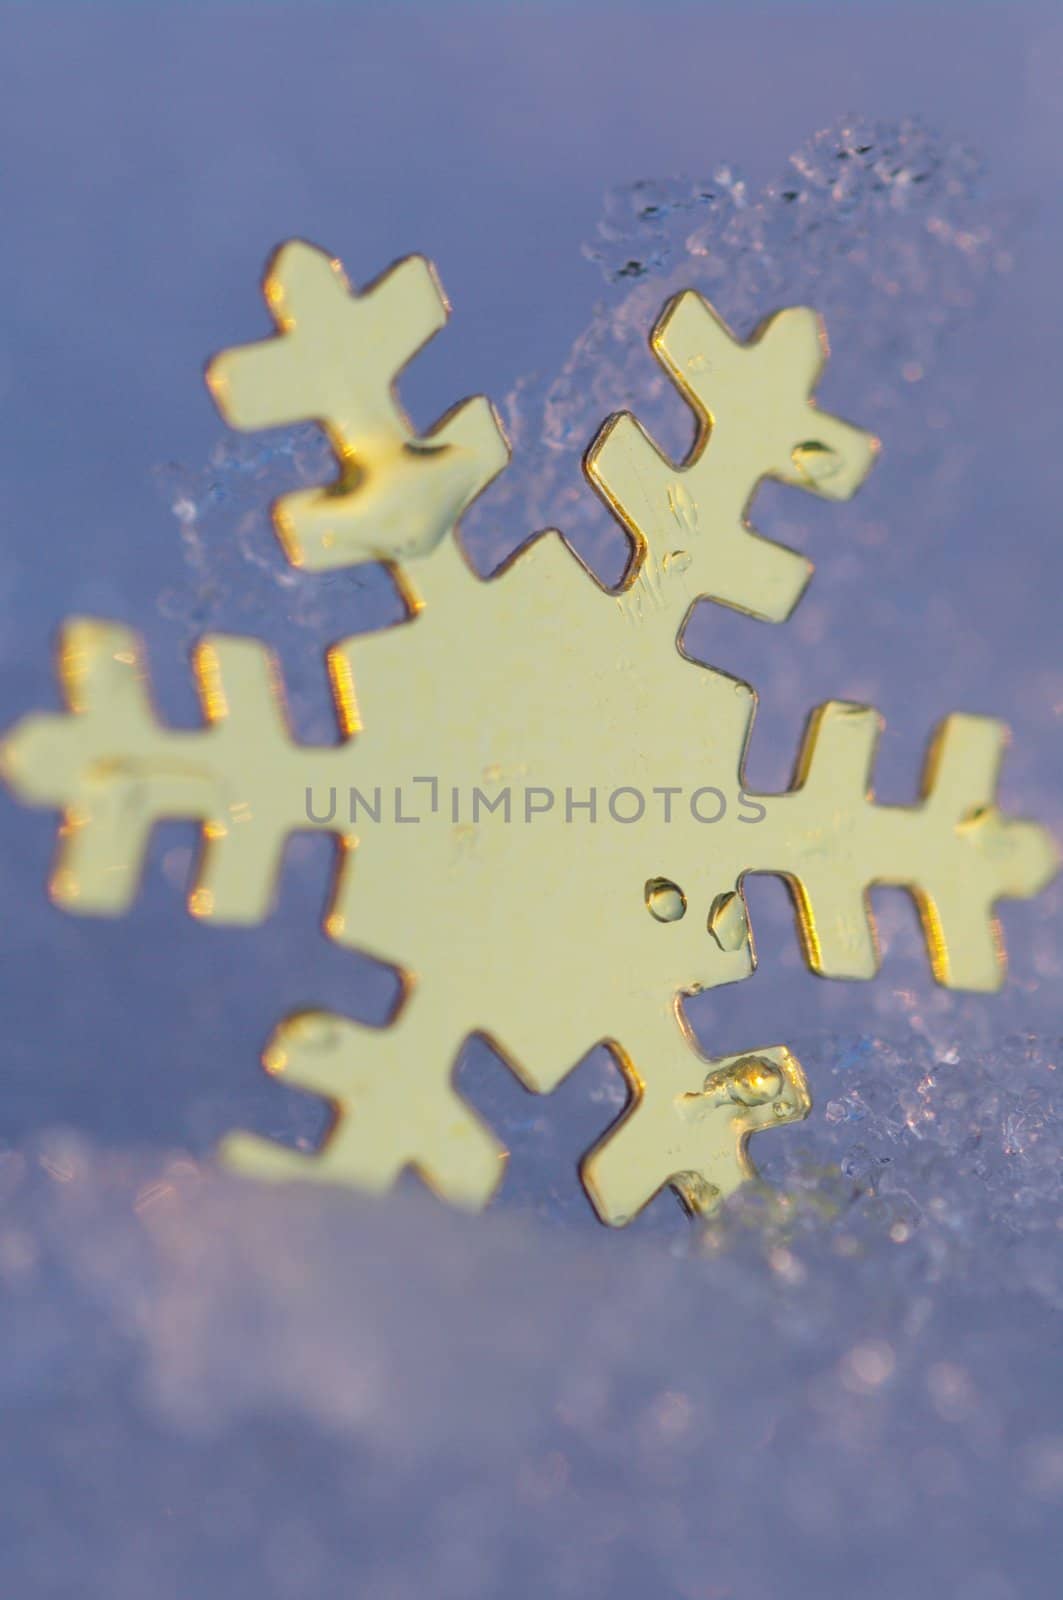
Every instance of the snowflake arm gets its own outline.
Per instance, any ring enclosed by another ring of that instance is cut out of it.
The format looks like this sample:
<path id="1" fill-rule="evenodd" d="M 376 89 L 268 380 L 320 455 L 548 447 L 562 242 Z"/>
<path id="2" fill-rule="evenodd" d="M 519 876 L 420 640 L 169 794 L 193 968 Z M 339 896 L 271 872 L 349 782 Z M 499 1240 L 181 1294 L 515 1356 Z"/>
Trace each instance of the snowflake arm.
<path id="1" fill-rule="evenodd" d="M 360 294 L 353 294 L 339 263 L 315 247 L 295 239 L 278 250 L 267 271 L 264 292 L 278 329 L 277 337 L 220 353 L 208 366 L 206 379 L 221 413 L 234 426 L 249 431 L 312 419 L 322 423 L 340 466 L 337 480 L 323 487 L 281 496 L 273 508 L 275 527 L 287 557 L 295 565 L 318 571 L 368 561 L 410 559 L 429 552 L 455 524 L 469 504 L 508 463 L 509 449 L 494 409 L 482 395 L 455 406 L 427 435 L 416 437 L 392 390 L 399 371 L 445 323 L 449 309 L 431 263 L 416 255 L 399 262 Z"/>
<path id="2" fill-rule="evenodd" d="M 334 784 L 344 747 L 314 749 L 292 743 L 272 657 L 259 641 L 223 636 L 204 638 L 195 652 L 194 667 L 207 726 L 197 730 L 170 729 L 158 723 L 148 692 L 142 646 L 136 635 L 123 625 L 79 618 L 64 626 L 58 669 L 69 714 L 31 714 L 11 730 L 0 752 L 4 777 L 23 800 L 63 810 L 59 858 L 51 883 L 53 898 L 71 911 L 114 915 L 127 909 L 136 894 L 149 832 L 158 820 L 181 817 L 202 822 L 204 848 L 188 907 L 197 916 L 233 923 L 255 923 L 267 915 L 285 838 L 292 829 L 310 827 L 305 801 L 307 786 Z"/>
<path id="3" fill-rule="evenodd" d="M 352 1185 L 370 1192 L 384 1192 L 406 1168 L 414 1169 L 435 1192 L 452 1203 L 475 1209 L 485 1206 L 503 1178 L 506 1150 L 452 1086 L 452 1074 L 461 1039 L 448 1033 L 446 1018 L 435 1014 L 424 996 L 407 995 L 398 1019 L 385 1029 L 368 1028 L 327 1013 L 306 1013 L 289 1019 L 279 1027 L 263 1057 L 266 1070 L 298 1089 L 326 1098 L 333 1110 L 333 1122 L 320 1151 L 307 1154 L 245 1132 L 232 1133 L 222 1144 L 219 1157 L 231 1168 L 265 1180 L 294 1180 Z"/>
<path id="4" fill-rule="evenodd" d="M 785 621 L 802 595 L 813 567 L 804 557 L 755 533 L 745 516 L 761 479 L 768 476 L 838 501 L 854 494 L 874 462 L 879 443 L 872 435 L 817 408 L 811 397 L 828 351 L 819 316 L 805 307 L 786 309 L 762 323 L 748 343 L 738 341 L 707 302 L 690 290 L 669 301 L 651 336 L 651 349 L 697 415 L 698 435 L 689 457 L 677 466 L 664 457 L 636 419 L 626 412 L 608 418 L 586 454 L 584 467 L 590 483 L 632 536 L 642 560 L 641 582 L 685 613 L 697 598 L 709 597 L 765 620 Z"/>
<path id="5" fill-rule="evenodd" d="M 637 1046 L 630 1034 L 612 1048 L 633 1092 L 625 1114 L 585 1157 L 580 1169 L 584 1185 L 601 1220 L 612 1226 L 624 1226 L 666 1186 L 673 1188 L 690 1214 L 706 1216 L 755 1172 L 746 1149 L 753 1133 L 805 1118 L 812 1104 L 801 1066 L 785 1047 L 772 1047 L 725 1058 L 705 1058 L 675 1005 L 665 1028 L 640 1030 Z"/>
<path id="6" fill-rule="evenodd" d="M 924 770 L 921 804 L 914 807 L 876 805 L 870 779 L 882 720 L 872 708 L 830 701 L 810 718 L 790 794 L 758 797 L 768 813 L 763 825 L 751 830 L 750 852 L 760 864 L 751 870 L 782 872 L 792 887 L 805 954 L 814 971 L 830 977 L 870 978 L 878 971 L 879 957 L 867 892 L 873 884 L 909 887 L 919 907 L 935 979 L 952 988 L 995 991 L 1004 978 L 1003 950 L 992 909 L 1001 897 L 1032 898 L 1052 879 L 1058 865 L 1056 847 L 1045 828 L 1003 816 L 995 802 L 997 776 L 1008 732 L 994 719 L 958 714 L 946 719 L 932 743 Z"/>

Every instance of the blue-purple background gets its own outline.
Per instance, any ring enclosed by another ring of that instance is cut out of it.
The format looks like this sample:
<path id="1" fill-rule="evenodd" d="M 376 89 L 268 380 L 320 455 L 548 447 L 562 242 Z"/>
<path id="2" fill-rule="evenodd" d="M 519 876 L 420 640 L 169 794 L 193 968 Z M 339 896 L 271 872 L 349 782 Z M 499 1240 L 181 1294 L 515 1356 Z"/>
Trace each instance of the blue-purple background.
<path id="1" fill-rule="evenodd" d="M 799 970 L 778 885 L 752 891 L 761 968 L 753 982 L 698 1002 L 701 1037 L 720 1053 L 779 1038 L 800 1049 L 817 1102 L 813 1123 L 763 1140 L 764 1169 L 810 1197 L 798 1220 L 735 1227 L 704 1257 L 666 1196 L 627 1241 L 594 1230 L 572 1164 L 617 1108 L 615 1079 L 597 1057 L 546 1104 L 526 1097 L 481 1052 L 465 1076 L 514 1149 L 500 1218 L 454 1223 L 410 1194 L 389 1212 L 336 1197 L 262 1195 L 222 1183 L 170 1151 L 201 1157 L 234 1122 L 311 1137 L 321 1120 L 257 1071 L 259 1047 L 284 1012 L 310 1003 L 369 1016 L 384 1002 L 370 972 L 319 935 L 328 852 L 295 847 L 274 918 L 251 933 L 200 928 L 180 905 L 188 830 L 161 829 L 136 911 L 117 923 L 63 917 L 44 896 L 54 821 L 0 798 L 4 1053 L 0 1079 L 0 1277 L 14 1312 L 0 1355 L 13 1591 L 25 1596 L 606 1594 L 708 1600 L 812 1593 L 1017 1600 L 1056 1593 L 1053 1523 L 1063 1498 L 1060 1306 L 1059 892 L 1005 913 L 1015 976 L 999 999 L 953 999 L 934 992 L 910 913 L 888 897 L 886 971 L 874 986 L 824 986 Z M 996 233 L 989 269 L 907 400 L 893 361 L 878 402 L 854 332 L 863 291 L 824 286 L 835 351 L 823 398 L 883 432 L 884 458 L 856 507 L 822 510 L 767 495 L 761 522 L 794 517 L 819 570 L 795 623 L 774 631 L 714 608 L 697 624 L 700 650 L 765 690 L 751 768 L 761 783 L 783 782 L 805 708 L 830 695 L 873 698 L 888 716 L 879 792 L 907 798 L 929 726 L 954 706 L 1003 715 L 1017 731 L 1003 790 L 1010 805 L 1059 824 L 1061 783 L 1059 255 L 1063 234 L 1062 24 L 1047 7 L 754 6 L 679 8 L 62 8 L 2 10 L 0 421 L 0 725 L 55 699 L 48 642 L 64 615 L 88 611 L 132 622 L 147 636 L 160 706 L 177 721 L 196 719 L 184 658 L 195 620 L 262 633 L 280 649 L 300 732 L 318 732 L 327 711 L 319 636 L 281 588 L 257 457 L 241 482 L 198 374 L 208 353 L 265 329 L 256 280 L 273 243 L 300 233 L 340 254 L 356 282 L 412 249 L 435 258 L 456 314 L 403 385 L 414 418 L 425 423 L 468 391 L 504 399 L 528 372 L 558 373 L 605 287 L 582 253 L 609 185 L 739 164 L 754 193 L 808 136 L 848 111 L 893 121 L 911 112 L 984 153 L 991 176 L 963 202 Z M 190 549 L 169 504 L 182 485 L 221 486 L 206 545 Z M 321 602 L 336 630 L 357 625 L 367 594 L 337 586 Z M 866 318 L 918 340 L 920 311 L 891 315 L 881 283 Z M 516 525 L 483 537 L 497 554 L 527 532 L 512 498 L 497 505 Z"/>

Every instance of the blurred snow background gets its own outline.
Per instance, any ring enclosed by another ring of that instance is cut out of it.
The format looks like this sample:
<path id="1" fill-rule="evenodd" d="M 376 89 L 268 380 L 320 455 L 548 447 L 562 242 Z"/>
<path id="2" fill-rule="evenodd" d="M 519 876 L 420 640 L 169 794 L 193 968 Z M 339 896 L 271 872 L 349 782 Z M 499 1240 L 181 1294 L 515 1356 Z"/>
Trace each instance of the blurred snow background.
<path id="1" fill-rule="evenodd" d="M 619 1076 L 596 1051 L 548 1101 L 526 1096 L 483 1047 L 470 1047 L 460 1080 L 514 1150 L 495 1213 L 475 1221 L 445 1214 L 411 1185 L 389 1205 L 239 1186 L 212 1173 L 208 1150 L 232 1124 L 313 1140 L 321 1112 L 263 1077 L 256 1051 L 285 1010 L 316 1003 L 370 1019 L 387 1010 L 389 978 L 319 937 L 328 851 L 294 841 L 277 914 L 251 934 L 190 927 L 179 906 L 192 840 L 183 827 L 161 829 L 136 912 L 115 925 L 60 917 L 42 894 L 53 825 L 3 800 L 5 1070 L 0 1077 L 0 1387 L 5 1581 L 18 1596 L 598 1595 L 723 1600 L 814 1594 L 1023 1600 L 1057 1594 L 1063 1451 L 1059 890 L 1004 912 L 1013 975 L 993 1000 L 935 991 L 907 901 L 879 895 L 887 963 L 874 985 L 824 985 L 801 970 L 784 891 L 766 880 L 750 896 L 762 967 L 751 982 L 699 998 L 690 1015 L 713 1052 L 784 1039 L 803 1059 L 816 1102 L 811 1120 L 754 1144 L 774 1192 L 751 1192 L 707 1231 L 691 1230 L 666 1195 L 624 1236 L 595 1226 L 573 1166 L 620 1105 Z M 856 502 L 839 508 L 771 488 L 756 503 L 758 526 L 810 551 L 818 572 L 792 624 L 776 629 L 706 606 L 687 636 L 701 656 L 753 681 L 763 695 L 749 774 L 764 787 L 785 782 L 805 709 L 831 694 L 875 701 L 888 717 L 877 788 L 885 800 L 910 797 L 927 732 L 951 708 L 1001 714 L 1016 731 L 1002 792 L 1011 809 L 1062 824 L 1058 393 L 1059 23 L 1045 11 L 880 8 L 856 16 L 793 3 L 773 10 L 409 14 L 314 12 L 0 13 L 14 74 L 0 112 L 7 154 L 3 288 L 3 721 L 55 699 L 44 639 L 70 610 L 116 615 L 145 631 L 166 714 L 192 722 L 187 643 L 204 626 L 258 632 L 279 647 L 301 734 L 329 736 L 322 649 L 337 634 L 387 619 L 387 592 L 371 573 L 310 580 L 285 570 L 265 516 L 271 494 L 316 472 L 313 434 L 224 439 L 195 378 L 203 356 L 265 327 L 255 279 L 275 239 L 301 231 L 340 253 L 357 281 L 414 247 L 437 257 L 456 315 L 403 388 L 419 421 L 479 387 L 503 401 L 519 460 L 467 521 L 469 547 L 485 570 L 537 525 L 559 523 L 605 576 L 620 570 L 624 542 L 579 480 L 578 456 L 604 413 L 629 405 L 677 452 L 690 422 L 644 345 L 657 306 L 678 285 L 700 286 L 742 332 L 786 300 L 816 304 L 833 341 L 822 402 L 881 433 L 884 457 Z"/>

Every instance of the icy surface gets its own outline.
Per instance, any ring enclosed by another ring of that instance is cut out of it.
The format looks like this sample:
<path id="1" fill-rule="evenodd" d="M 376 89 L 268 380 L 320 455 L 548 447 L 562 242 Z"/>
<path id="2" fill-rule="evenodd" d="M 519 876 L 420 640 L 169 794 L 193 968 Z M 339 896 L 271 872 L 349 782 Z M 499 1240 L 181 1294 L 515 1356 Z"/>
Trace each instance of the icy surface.
<path id="1" fill-rule="evenodd" d="M 667 1195 L 621 1236 L 595 1226 L 573 1166 L 623 1103 L 619 1076 L 599 1050 L 548 1100 L 526 1096 L 482 1046 L 469 1049 L 460 1081 L 514 1151 L 495 1210 L 480 1220 L 446 1214 L 412 1186 L 389 1204 L 235 1184 L 213 1173 L 205 1152 L 234 1123 L 308 1144 L 321 1134 L 320 1108 L 263 1080 L 254 1057 L 278 1014 L 312 1002 L 370 1018 L 387 1009 L 387 977 L 307 934 L 319 911 L 321 853 L 293 846 L 281 913 L 248 944 L 184 925 L 176 899 L 190 861 L 188 833 L 171 829 L 156 850 L 129 947 L 110 926 L 54 921 L 45 929 L 72 986 L 89 981 L 110 1094 L 87 1072 L 64 1083 L 60 1117 L 82 1132 L 40 1134 L 44 1091 L 29 1073 L 10 1097 L 10 1148 L 0 1149 L 0 1291 L 4 1299 L 1 1550 L 21 1596 L 366 1598 L 606 1595 L 612 1600 L 762 1600 L 787 1595 L 1033 1600 L 1056 1595 L 1063 1494 L 1063 1100 L 1060 1093 L 1058 889 L 1005 917 L 1015 976 L 992 1001 L 933 990 L 910 908 L 899 895 L 881 896 L 886 965 L 875 985 L 818 984 L 803 971 L 779 886 L 753 886 L 760 973 L 689 1008 L 706 1047 L 722 1053 L 781 1039 L 802 1058 L 816 1102 L 809 1122 L 762 1137 L 753 1148 L 771 1190 L 751 1190 L 706 1230 L 691 1229 Z M 579 478 L 579 456 L 606 413 L 628 406 L 677 454 L 691 422 L 649 355 L 645 336 L 667 294 L 693 284 L 743 333 L 780 303 L 809 302 L 824 313 L 834 352 L 821 392 L 824 403 L 883 435 L 884 461 L 857 501 L 841 508 L 766 489 L 755 509 L 762 530 L 810 550 L 818 573 L 792 624 L 775 630 L 706 606 L 687 637 L 704 658 L 751 679 L 764 696 L 751 759 L 754 783 L 783 783 L 806 708 L 831 695 L 876 701 L 903 735 L 883 746 L 880 792 L 905 798 L 929 727 L 953 706 L 1004 715 L 1017 733 L 1003 788 L 1008 804 L 1058 826 L 1063 679 L 1042 596 L 1060 585 L 1058 542 L 1010 498 L 1007 448 L 979 458 L 970 362 L 1021 237 L 1021 217 L 996 214 L 971 156 L 920 131 L 847 124 L 811 141 L 762 194 L 725 168 L 696 183 L 639 184 L 612 196 L 591 247 L 607 287 L 560 372 L 524 381 L 503 407 L 518 460 L 467 521 L 468 546 L 486 571 L 537 526 L 559 524 L 604 577 L 623 569 L 624 541 Z M 205 628 L 248 629 L 278 643 L 300 735 L 333 738 L 320 655 L 331 638 L 391 620 L 395 600 L 376 569 L 311 578 L 287 570 L 267 526 L 270 496 L 321 476 L 322 444 L 313 430 L 221 445 L 204 470 L 160 474 L 187 558 L 187 582 L 161 597 L 162 616 L 190 639 Z M 145 952 L 164 943 L 178 972 L 215 971 L 186 1029 Z M 989 589 L 1008 651 L 969 621 Z"/>
<path id="2" fill-rule="evenodd" d="M 808 1593 L 922 1600 L 943 1592 L 1006 1600 L 1053 1594 L 1063 1490 L 1061 1123 L 1058 1056 L 1047 1042 L 1016 1036 L 993 1052 L 890 1047 L 867 1036 L 824 1040 L 810 1065 L 821 1090 L 820 1114 L 795 1138 L 775 1141 L 780 1194 L 749 1193 L 715 1226 L 672 1234 L 669 1249 L 642 1237 L 551 1232 L 520 1216 L 455 1217 L 414 1193 L 377 1206 L 338 1195 L 269 1191 L 224 1181 L 186 1159 L 102 1158 L 69 1136 L 4 1161 L 0 1267 L 10 1332 L 3 1374 L 6 1554 L 34 1594 L 73 1593 L 52 1580 L 85 1562 L 85 1593 L 123 1600 L 204 1592 L 313 1597 L 332 1592 L 384 1597 L 499 1595 L 737 1597 Z M 130 1532 L 116 1542 L 108 1509 L 118 1502 Z M 42 1512 L 58 1502 L 63 1514 L 43 1538 Z"/>

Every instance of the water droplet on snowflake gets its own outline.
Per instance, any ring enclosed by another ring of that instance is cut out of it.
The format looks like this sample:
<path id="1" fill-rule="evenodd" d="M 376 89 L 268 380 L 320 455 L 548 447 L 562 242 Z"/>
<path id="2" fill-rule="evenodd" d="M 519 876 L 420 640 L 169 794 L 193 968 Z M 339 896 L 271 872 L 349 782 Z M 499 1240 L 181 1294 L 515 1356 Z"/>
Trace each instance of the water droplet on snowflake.
<path id="1" fill-rule="evenodd" d="M 665 923 L 677 921 L 683 917 L 687 908 L 687 902 L 682 890 L 673 882 L 667 879 L 658 877 L 648 880 L 645 886 L 645 902 L 652 916 L 660 922 Z"/>
<path id="2" fill-rule="evenodd" d="M 783 1081 L 781 1071 L 769 1061 L 759 1057 L 749 1057 L 737 1065 L 727 1081 L 728 1096 L 735 1102 L 749 1107 L 763 1105 L 778 1099 L 782 1089 Z"/>
<path id="3" fill-rule="evenodd" d="M 680 549 L 670 552 L 666 552 L 662 560 L 662 569 L 667 572 L 681 573 L 689 568 L 693 559 L 689 550 Z"/>
<path id="4" fill-rule="evenodd" d="M 730 953 L 738 951 L 749 940 L 749 924 L 742 896 L 735 891 L 716 896 L 710 911 L 707 926 L 720 949 Z"/>
<path id="5" fill-rule="evenodd" d="M 792 452 L 792 462 L 799 473 L 809 484 L 816 485 L 828 481 L 840 471 L 843 463 L 839 454 L 830 447 L 816 441 L 806 441 L 796 446 Z"/>

